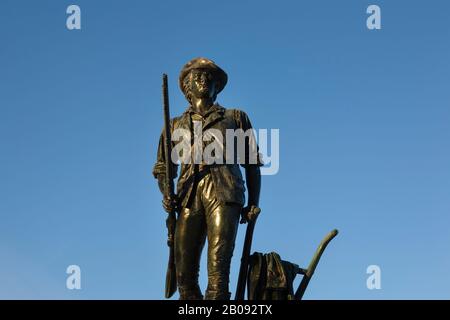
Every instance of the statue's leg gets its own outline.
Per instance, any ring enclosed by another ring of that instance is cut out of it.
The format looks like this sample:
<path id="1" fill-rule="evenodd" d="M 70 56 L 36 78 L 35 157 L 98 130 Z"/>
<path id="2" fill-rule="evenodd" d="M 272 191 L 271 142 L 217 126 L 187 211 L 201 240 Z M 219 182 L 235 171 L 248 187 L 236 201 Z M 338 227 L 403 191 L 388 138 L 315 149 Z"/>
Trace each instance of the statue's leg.
<path id="1" fill-rule="evenodd" d="M 229 277 L 231 260 L 233 253 L 240 215 L 241 210 L 241 206 L 237 204 L 223 204 L 219 203 L 214 195 L 212 179 L 208 177 L 205 181 L 203 193 L 203 204 L 205 208 L 205 213 L 207 226 L 208 248 L 208 285 L 204 299 L 213 300 L 229 300 L 231 295 L 229 291 Z"/>
<path id="2" fill-rule="evenodd" d="M 178 288 L 180 295 L 180 300 L 203 299 L 198 281 L 199 273 L 199 268 L 201 253 L 204 246 L 206 235 L 205 217 L 203 210 L 199 210 L 184 208 L 180 212 L 176 227 L 175 236 L 175 262 Z"/>

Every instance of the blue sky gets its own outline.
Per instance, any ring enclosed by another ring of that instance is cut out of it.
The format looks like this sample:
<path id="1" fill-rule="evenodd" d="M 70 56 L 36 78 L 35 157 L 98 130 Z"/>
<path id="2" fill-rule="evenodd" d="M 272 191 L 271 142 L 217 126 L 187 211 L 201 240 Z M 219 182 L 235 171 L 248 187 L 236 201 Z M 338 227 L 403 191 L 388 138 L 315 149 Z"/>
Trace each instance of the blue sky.
<path id="1" fill-rule="evenodd" d="M 341 231 L 325 253 L 305 294 L 306 299 L 450 299 L 450 232 L 450 89 L 449 3 L 442 1 L 225 1 L 40 1 L 2 0 L 0 7 L 0 218 L 0 298 L 52 299 L 162 299 L 168 251 L 160 193 L 151 174 L 162 124 L 161 95 L 161 73 L 168 73 L 172 114 L 180 114 L 187 105 L 176 83 L 182 65 L 197 55 L 211 58 L 229 73 L 229 83 L 217 100 L 225 107 L 245 109 L 256 128 L 280 128 L 280 169 L 277 175 L 263 177 L 261 204 L 262 212 L 255 231 L 253 249 L 261 252 L 278 251 L 282 257 L 306 267 L 321 238 L 334 227 Z M 82 31 L 66 30 L 66 7 L 74 2 L 82 9 Z M 65 269 L 73 263 L 82 269 L 82 290 L 67 291 Z M 366 28 L 366 9 L 371 3 L 381 6 L 382 30 L 370 31 Z M 366 289 L 366 268 L 373 264 L 381 266 L 381 290 Z M 232 268 L 231 288 L 234 293 L 244 230 L 240 229 Z M 206 286 L 206 271 L 202 260 L 201 285 Z"/>

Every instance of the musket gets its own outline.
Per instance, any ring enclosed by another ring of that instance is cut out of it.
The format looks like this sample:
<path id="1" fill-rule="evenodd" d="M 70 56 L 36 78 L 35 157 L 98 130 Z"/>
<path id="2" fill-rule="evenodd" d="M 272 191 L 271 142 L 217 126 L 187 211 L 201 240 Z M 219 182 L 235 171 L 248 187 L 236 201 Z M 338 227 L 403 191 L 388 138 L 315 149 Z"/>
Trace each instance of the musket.
<path id="1" fill-rule="evenodd" d="M 165 184 L 166 188 L 165 193 L 170 200 L 173 200 L 175 196 L 174 190 L 173 177 L 171 158 L 171 131 L 170 120 L 169 103 L 168 86 L 167 75 L 163 73 L 163 82 L 162 86 L 163 96 L 164 126 L 164 140 L 165 162 Z M 169 260 L 166 274 L 165 293 L 165 298 L 170 298 L 175 293 L 177 289 L 175 260 L 174 253 L 174 240 L 176 220 L 176 211 L 172 210 L 168 215 L 166 220 L 166 224 L 168 231 L 168 238 L 167 243 L 169 247 Z"/>

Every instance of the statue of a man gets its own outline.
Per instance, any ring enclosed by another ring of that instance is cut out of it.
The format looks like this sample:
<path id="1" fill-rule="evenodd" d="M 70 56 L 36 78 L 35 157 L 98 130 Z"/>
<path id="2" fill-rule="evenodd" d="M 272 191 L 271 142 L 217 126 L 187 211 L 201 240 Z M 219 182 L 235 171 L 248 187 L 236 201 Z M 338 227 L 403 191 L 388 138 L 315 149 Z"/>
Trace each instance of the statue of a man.
<path id="1" fill-rule="evenodd" d="M 176 223 L 174 243 L 177 285 L 181 299 L 203 299 L 198 281 L 200 257 L 206 239 L 208 239 L 208 284 L 204 299 L 216 299 L 225 300 L 230 299 L 229 284 L 230 263 L 232 258 L 239 221 L 245 223 L 252 219 L 252 212 L 259 204 L 260 186 L 261 182 L 260 167 L 262 163 L 254 138 L 251 124 L 247 114 L 240 110 L 224 108 L 215 102 L 217 95 L 224 89 L 228 78 L 226 73 L 211 60 L 204 58 L 196 58 L 187 63 L 182 69 L 179 79 L 179 85 L 190 105 L 182 115 L 171 120 L 172 141 L 176 139 L 172 133 L 178 129 L 184 129 L 190 150 L 194 149 L 196 143 L 204 147 L 209 139 L 215 139 L 218 147 L 215 152 L 221 151 L 222 155 L 215 154 L 213 163 L 203 157 L 198 161 L 181 161 L 181 170 L 177 184 L 177 199 L 169 199 L 164 193 L 165 187 L 165 160 L 163 136 L 161 136 L 156 163 L 152 173 L 157 178 L 160 189 L 164 196 L 163 207 L 168 212 L 174 209 L 178 212 L 178 218 Z M 234 143 L 239 140 L 233 151 L 239 150 L 239 142 L 244 141 L 244 155 L 237 159 L 235 151 L 234 161 L 229 161 L 227 144 Z M 248 135 L 243 139 L 225 139 L 230 129 Z M 248 195 L 247 207 L 245 205 L 245 187 L 239 165 L 244 168 Z M 203 134 L 210 131 L 209 138 L 197 138 L 199 125 Z M 178 165 L 172 158 L 173 172 L 177 172 Z M 220 132 L 223 139 L 216 139 Z"/>

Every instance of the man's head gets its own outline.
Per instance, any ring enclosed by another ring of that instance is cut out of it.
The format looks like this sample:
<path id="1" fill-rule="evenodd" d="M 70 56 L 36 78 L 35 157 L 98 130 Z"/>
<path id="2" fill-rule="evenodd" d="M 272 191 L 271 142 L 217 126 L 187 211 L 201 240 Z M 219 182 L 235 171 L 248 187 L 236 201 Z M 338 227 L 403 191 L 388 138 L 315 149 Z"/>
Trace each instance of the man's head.
<path id="1" fill-rule="evenodd" d="M 180 74 L 179 81 L 180 87 L 190 104 L 192 98 L 210 98 L 214 101 L 218 93 L 222 91 L 227 82 L 227 74 L 211 60 L 204 58 L 195 58 L 187 63 L 183 68 Z"/>

